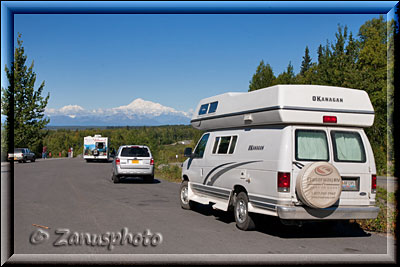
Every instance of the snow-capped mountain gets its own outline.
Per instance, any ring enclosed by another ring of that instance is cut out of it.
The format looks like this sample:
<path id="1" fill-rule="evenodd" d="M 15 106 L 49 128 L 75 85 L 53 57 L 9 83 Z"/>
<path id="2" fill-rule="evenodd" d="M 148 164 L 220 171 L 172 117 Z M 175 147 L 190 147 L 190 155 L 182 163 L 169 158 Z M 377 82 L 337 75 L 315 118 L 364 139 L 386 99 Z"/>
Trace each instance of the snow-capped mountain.
<path id="1" fill-rule="evenodd" d="M 91 110 L 87 110 L 78 105 L 68 105 L 58 109 L 51 108 L 45 110 L 45 115 L 50 118 L 49 126 L 131 126 L 148 126 L 184 124 L 189 124 L 191 116 L 189 112 L 178 111 L 173 108 L 164 106 L 160 104 L 138 98 L 133 101 L 129 104 L 124 106 L 119 106 L 114 108 L 104 109 L 100 108 Z"/>

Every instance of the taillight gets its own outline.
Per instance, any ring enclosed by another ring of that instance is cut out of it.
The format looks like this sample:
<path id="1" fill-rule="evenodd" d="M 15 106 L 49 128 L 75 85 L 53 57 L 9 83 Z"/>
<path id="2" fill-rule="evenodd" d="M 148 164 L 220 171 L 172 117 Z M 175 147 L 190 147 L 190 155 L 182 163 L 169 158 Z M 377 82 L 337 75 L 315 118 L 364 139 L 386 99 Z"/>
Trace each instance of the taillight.
<path id="1" fill-rule="evenodd" d="M 278 172 L 278 192 L 289 192 L 290 190 L 290 173 Z"/>
<path id="2" fill-rule="evenodd" d="M 120 158 L 116 158 L 115 163 L 116 161 L 116 165 L 120 165 Z"/>
<path id="3" fill-rule="evenodd" d="M 335 116 L 323 116 L 323 123 L 337 123 L 337 117 Z"/>
<path id="4" fill-rule="evenodd" d="M 155 159 L 151 158 L 150 163 L 150 165 L 154 165 L 154 160 Z"/>
<path id="5" fill-rule="evenodd" d="M 372 192 L 376 192 L 377 180 L 377 179 L 376 175 L 372 175 L 371 184 L 371 186 Z"/>

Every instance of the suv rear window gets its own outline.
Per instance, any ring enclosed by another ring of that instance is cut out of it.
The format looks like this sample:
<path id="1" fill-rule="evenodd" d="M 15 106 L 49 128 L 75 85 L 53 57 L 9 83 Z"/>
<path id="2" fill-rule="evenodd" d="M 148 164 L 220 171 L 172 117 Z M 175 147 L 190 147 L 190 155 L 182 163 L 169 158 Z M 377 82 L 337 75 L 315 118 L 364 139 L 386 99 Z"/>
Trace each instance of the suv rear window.
<path id="1" fill-rule="evenodd" d="M 327 139 L 325 131 L 313 130 L 296 130 L 295 135 L 295 156 L 296 160 L 303 161 L 329 161 L 328 144 Z"/>
<path id="2" fill-rule="evenodd" d="M 366 162 L 365 150 L 362 142 L 361 137 L 358 132 L 338 131 L 331 131 L 332 140 L 334 152 L 334 160 L 337 162 Z"/>
<path id="3" fill-rule="evenodd" d="M 148 149 L 144 147 L 126 147 L 122 149 L 121 154 L 122 157 L 150 157 L 150 155 Z"/>
<path id="4" fill-rule="evenodd" d="M 14 149 L 14 153 L 23 153 L 23 149 Z"/>

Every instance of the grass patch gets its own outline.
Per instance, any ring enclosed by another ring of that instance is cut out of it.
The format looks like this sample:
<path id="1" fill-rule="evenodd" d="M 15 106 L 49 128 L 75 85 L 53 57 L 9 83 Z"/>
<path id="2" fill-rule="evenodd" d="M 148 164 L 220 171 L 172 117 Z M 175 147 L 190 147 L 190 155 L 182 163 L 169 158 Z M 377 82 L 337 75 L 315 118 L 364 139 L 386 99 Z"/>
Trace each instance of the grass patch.
<path id="1" fill-rule="evenodd" d="M 398 211 L 396 205 L 396 193 L 389 193 L 383 188 L 378 187 L 376 195 L 376 204 L 380 209 L 377 219 L 359 220 L 355 221 L 360 225 L 363 230 L 375 232 L 397 234 L 396 227 L 396 219 Z"/>
<path id="2" fill-rule="evenodd" d="M 168 166 L 164 166 L 161 168 L 156 167 L 155 172 L 155 176 L 171 182 L 176 182 L 180 183 L 181 181 L 181 170 L 180 165 L 166 165 Z"/>
<path id="3" fill-rule="evenodd" d="M 178 144 L 172 145 L 166 145 L 160 146 L 160 149 L 155 156 L 155 176 L 171 182 L 176 182 L 181 183 L 181 165 L 184 160 L 186 160 L 186 157 L 184 157 L 183 152 L 186 147 L 190 147 L 194 146 L 192 141 L 192 145 L 182 145 Z"/>

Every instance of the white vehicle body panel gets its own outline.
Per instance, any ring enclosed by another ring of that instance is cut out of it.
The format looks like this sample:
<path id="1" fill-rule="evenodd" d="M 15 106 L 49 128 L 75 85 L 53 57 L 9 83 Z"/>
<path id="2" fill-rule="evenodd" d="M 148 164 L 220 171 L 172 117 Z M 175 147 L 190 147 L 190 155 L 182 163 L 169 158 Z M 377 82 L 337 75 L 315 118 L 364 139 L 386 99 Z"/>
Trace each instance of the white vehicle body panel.
<path id="1" fill-rule="evenodd" d="M 242 127 L 271 124 L 322 124 L 322 116 L 338 116 L 338 120 L 337 125 L 346 126 L 350 126 L 367 127 L 372 126 L 374 119 L 374 111 L 372 105 L 366 92 L 361 90 L 327 86 L 311 85 L 278 85 L 246 93 L 227 93 L 204 99 L 200 101 L 192 118 L 191 122 L 193 127 L 203 130 L 228 128 L 233 127 Z M 208 112 L 204 114 L 199 114 L 201 106 L 212 102 L 218 102 L 218 106 L 215 112 Z"/>
<path id="2" fill-rule="evenodd" d="M 375 201 L 375 192 L 371 189 L 372 177 L 376 172 L 372 149 L 362 128 L 373 125 L 374 112 L 368 96 L 364 91 L 337 87 L 318 86 L 279 85 L 247 93 L 229 93 L 201 100 L 192 119 L 193 127 L 208 131 L 202 136 L 209 135 L 202 157 L 192 156 L 184 162 L 182 170 L 182 180 L 189 180 L 188 200 L 206 204 L 212 203 L 215 209 L 227 210 L 234 200 L 234 192 L 239 188 L 247 193 L 249 200 L 249 212 L 278 216 L 283 219 L 304 220 L 345 219 L 364 219 L 376 217 L 378 208 L 374 207 Z M 296 179 L 301 167 L 313 162 L 296 159 L 296 131 L 317 131 L 325 134 L 327 143 L 328 162 L 337 168 L 343 180 L 350 186 L 342 190 L 337 205 L 324 209 L 310 209 L 298 200 L 296 192 Z M 336 142 L 333 137 L 334 133 L 350 133 L 358 136 L 365 151 L 364 162 L 339 161 L 335 148 Z M 290 187 L 288 192 L 278 192 L 278 172 L 290 173 Z M 230 138 L 229 149 L 231 149 L 234 135 L 236 142 L 233 153 L 218 154 L 223 137 Z M 216 110 L 199 115 L 205 104 L 218 102 Z M 323 123 L 323 116 L 336 116 L 337 123 Z M 328 97 L 327 102 L 315 101 L 318 96 Z M 269 107 L 279 107 L 275 110 L 268 110 Z M 329 103 L 329 98 L 337 100 Z M 285 110 L 284 107 L 293 107 Z"/>
<path id="3" fill-rule="evenodd" d="M 96 159 L 105 160 L 109 160 L 109 148 L 108 137 L 103 137 L 100 135 L 96 135 L 94 136 L 88 136 L 84 137 L 84 139 L 83 158 L 87 160 L 92 160 Z"/>
<path id="4" fill-rule="evenodd" d="M 152 164 L 153 157 L 150 150 L 149 146 L 137 145 L 124 145 L 119 148 L 115 158 L 113 162 L 113 174 L 119 176 L 154 176 L 154 160 Z M 132 155 L 127 156 L 121 155 L 124 148 L 130 148 L 135 147 L 142 149 L 146 149 L 148 156 L 130 156 Z M 116 159 L 119 159 L 119 164 L 116 164 Z"/>

